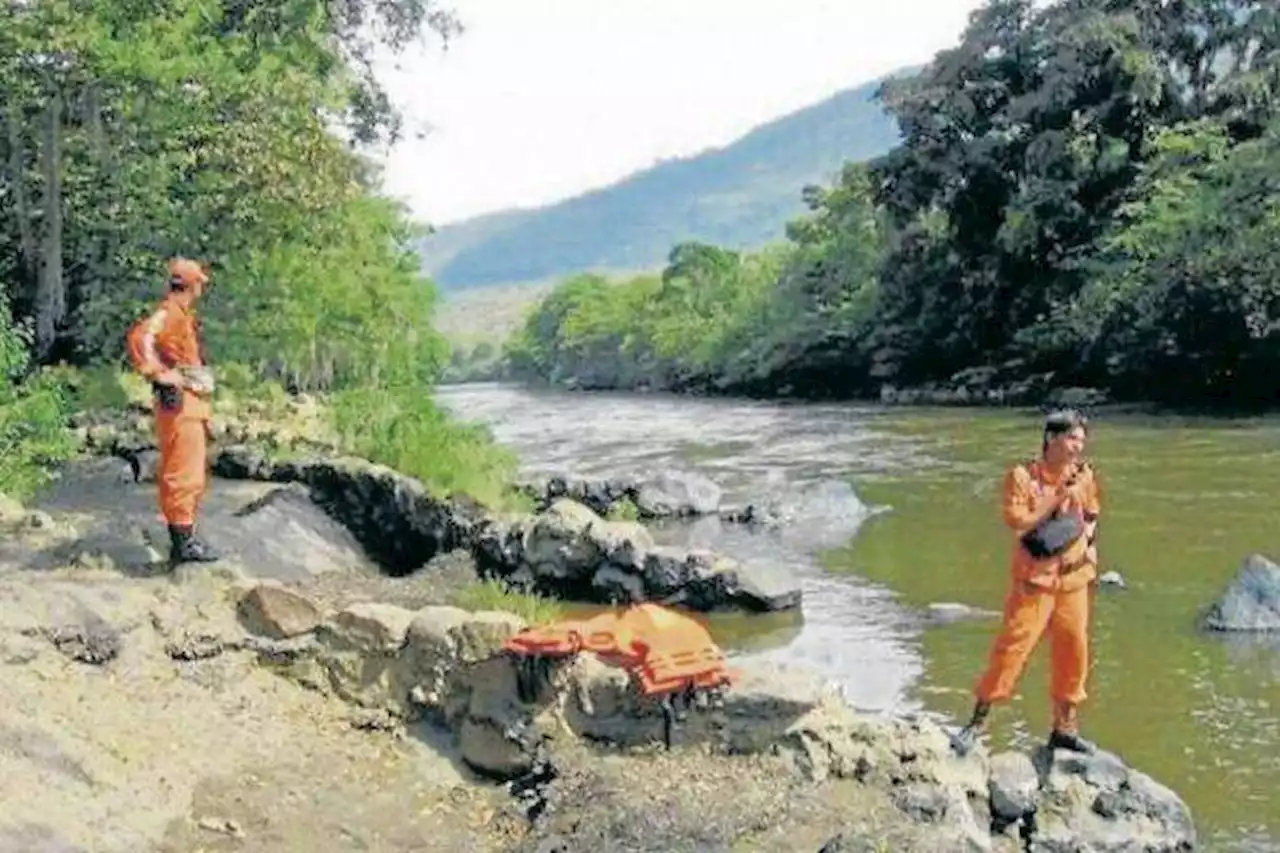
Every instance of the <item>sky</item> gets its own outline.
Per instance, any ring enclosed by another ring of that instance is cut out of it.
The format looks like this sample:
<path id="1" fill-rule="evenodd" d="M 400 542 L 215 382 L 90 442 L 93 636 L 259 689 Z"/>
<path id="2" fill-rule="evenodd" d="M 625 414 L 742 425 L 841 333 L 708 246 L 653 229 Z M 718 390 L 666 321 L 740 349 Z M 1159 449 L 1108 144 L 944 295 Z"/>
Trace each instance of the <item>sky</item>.
<path id="1" fill-rule="evenodd" d="M 727 144 L 758 125 L 906 65 L 927 61 L 936 51 L 955 44 L 978 0 L 446 0 L 466 29 L 444 49 L 436 39 L 398 59 L 399 71 L 387 64 L 380 75 L 409 123 L 405 140 L 386 156 L 387 190 L 408 202 L 416 219 L 437 226 L 499 209 L 544 205 L 613 182 L 657 162 Z"/>

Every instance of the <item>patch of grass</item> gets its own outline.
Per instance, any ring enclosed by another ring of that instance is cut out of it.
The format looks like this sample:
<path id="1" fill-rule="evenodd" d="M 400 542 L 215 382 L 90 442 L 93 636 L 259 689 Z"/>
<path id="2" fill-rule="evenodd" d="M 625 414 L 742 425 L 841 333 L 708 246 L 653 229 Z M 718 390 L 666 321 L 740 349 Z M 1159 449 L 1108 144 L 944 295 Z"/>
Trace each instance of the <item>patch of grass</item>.
<path id="1" fill-rule="evenodd" d="M 628 498 L 624 498 L 611 505 L 606 515 L 606 520 L 613 521 L 630 521 L 634 522 L 639 520 L 639 511 L 635 504 Z"/>
<path id="2" fill-rule="evenodd" d="M 426 389 L 407 388 L 343 390 L 332 399 L 332 413 L 335 427 L 343 447 L 353 454 L 387 466 L 418 479 L 438 494 L 463 493 L 492 508 L 518 510 L 527 508 L 513 488 L 517 466 L 515 454 L 495 442 L 486 427 L 459 422 L 437 406 Z"/>
<path id="3" fill-rule="evenodd" d="M 557 600 L 537 595 L 514 591 L 499 580 L 484 580 L 461 588 L 453 597 L 454 606 L 471 611 L 500 611 L 514 613 L 530 625 L 542 624 L 564 617 L 567 612 L 566 606 Z"/>

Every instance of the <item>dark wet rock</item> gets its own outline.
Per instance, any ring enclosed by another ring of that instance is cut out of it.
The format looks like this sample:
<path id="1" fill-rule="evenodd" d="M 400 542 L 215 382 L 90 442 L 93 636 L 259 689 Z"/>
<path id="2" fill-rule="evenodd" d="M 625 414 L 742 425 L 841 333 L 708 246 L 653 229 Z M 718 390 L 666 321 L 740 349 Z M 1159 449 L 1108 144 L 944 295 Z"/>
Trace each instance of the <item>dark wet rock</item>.
<path id="1" fill-rule="evenodd" d="M 992 756 L 990 764 L 989 793 L 993 820 L 1015 823 L 1036 811 L 1040 782 L 1037 770 L 1029 754 L 1008 752 Z"/>
<path id="2" fill-rule="evenodd" d="M 717 516 L 722 520 L 728 523 L 752 526 L 776 527 L 786 522 L 786 517 L 782 510 L 777 506 L 766 504 L 748 504 L 743 506 L 730 506 L 721 508 Z"/>
<path id="3" fill-rule="evenodd" d="M 1034 828 L 1028 849 L 1033 853 L 1066 853 L 1070 851 L 1144 850 L 1154 853 L 1181 853 L 1195 849 L 1197 836 L 1189 809 L 1174 792 L 1126 764 L 1115 755 L 1101 751 L 1089 757 L 1041 748 L 1032 757 L 1041 778 Z"/>
<path id="4" fill-rule="evenodd" d="M 49 641 L 63 654 L 75 661 L 96 665 L 104 664 L 114 659 L 120 653 L 122 641 L 121 632 L 91 610 L 80 608 L 74 618 L 48 627 L 44 632 Z"/>
<path id="5" fill-rule="evenodd" d="M 493 523 L 481 531 L 476 545 L 482 570 L 538 593 L 602 603 L 659 600 L 701 611 L 726 609 L 761 611 L 789 609 L 799 606 L 801 593 L 798 581 L 771 565 L 746 565 L 706 550 L 656 546 L 647 530 L 632 522 L 607 522 L 585 506 L 562 497 L 541 514 Z"/>
<path id="6" fill-rule="evenodd" d="M 704 475 L 688 471 L 662 470 L 651 474 L 591 479 L 554 475 L 521 484 L 522 490 L 533 499 L 538 509 L 546 509 L 559 499 L 566 498 L 582 504 L 598 514 L 607 516 L 625 506 L 635 511 L 638 518 L 647 520 L 697 517 L 720 514 L 722 494 L 720 487 Z M 722 516 L 729 521 L 763 521 L 767 513 L 761 508 L 748 507 L 726 511 Z"/>
<path id="7" fill-rule="evenodd" d="M 1255 554 L 1247 557 L 1223 594 L 1205 613 L 1203 623 L 1206 628 L 1216 631 L 1245 632 L 1269 632 L 1280 631 L 1280 567 L 1262 555 Z"/>

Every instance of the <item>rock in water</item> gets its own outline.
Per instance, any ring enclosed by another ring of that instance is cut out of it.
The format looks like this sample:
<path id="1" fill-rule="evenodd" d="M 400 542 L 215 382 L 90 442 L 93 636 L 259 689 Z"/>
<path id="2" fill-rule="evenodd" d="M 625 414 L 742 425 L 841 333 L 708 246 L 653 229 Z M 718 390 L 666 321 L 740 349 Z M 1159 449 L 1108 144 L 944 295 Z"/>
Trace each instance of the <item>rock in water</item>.
<path id="1" fill-rule="evenodd" d="M 1280 566 L 1263 556 L 1255 554 L 1246 559 L 1220 599 L 1210 607 L 1204 618 L 1204 625 L 1211 630 L 1249 632 L 1280 631 Z"/>
<path id="2" fill-rule="evenodd" d="M 635 503 L 642 517 L 659 518 L 710 515 L 718 512 L 722 495 L 720 487 L 702 475 L 688 472 L 664 471 L 656 476 L 641 483 L 636 494 Z"/>
<path id="3" fill-rule="evenodd" d="M 1184 853 L 1195 849 L 1197 838 L 1190 811 L 1176 793 L 1142 773 L 1125 765 L 1117 756 L 1101 751 L 1089 757 L 1061 751 L 1051 754 L 1043 748 L 1032 757 L 1042 778 L 1034 833 L 1028 849 L 1032 853 L 1061 853 L 1065 851 L 1105 851 L 1140 850 L 1152 853 Z"/>

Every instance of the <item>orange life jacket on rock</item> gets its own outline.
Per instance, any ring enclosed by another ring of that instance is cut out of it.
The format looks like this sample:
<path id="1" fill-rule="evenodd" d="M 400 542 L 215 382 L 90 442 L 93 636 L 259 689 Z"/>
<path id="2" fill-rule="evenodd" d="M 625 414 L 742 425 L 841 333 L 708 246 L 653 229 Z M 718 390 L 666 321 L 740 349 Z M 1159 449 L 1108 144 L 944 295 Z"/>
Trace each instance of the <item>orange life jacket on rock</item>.
<path id="1" fill-rule="evenodd" d="M 729 686 L 734 679 L 723 654 L 704 626 L 689 616 L 653 603 L 642 603 L 617 612 L 609 612 L 584 620 L 567 620 L 529 628 L 506 640 L 505 650 L 526 656 L 565 657 L 589 650 L 604 660 L 627 670 L 636 681 L 642 694 L 648 696 L 670 695 L 692 690 Z"/>

